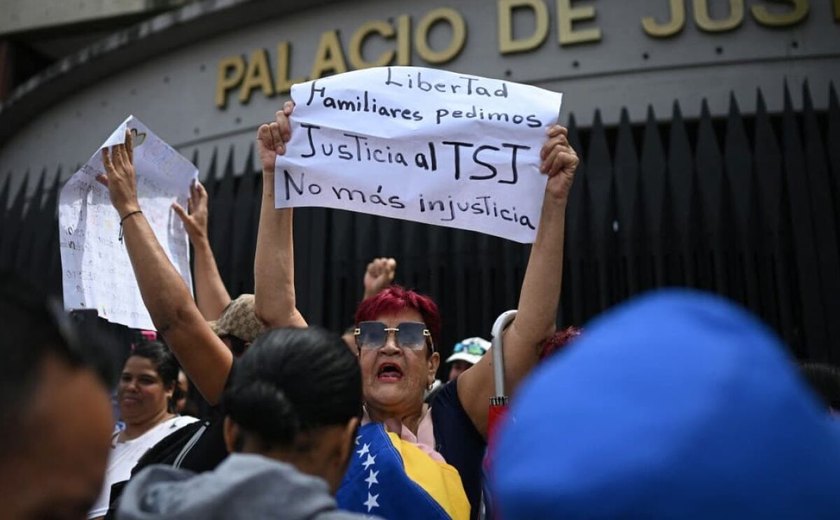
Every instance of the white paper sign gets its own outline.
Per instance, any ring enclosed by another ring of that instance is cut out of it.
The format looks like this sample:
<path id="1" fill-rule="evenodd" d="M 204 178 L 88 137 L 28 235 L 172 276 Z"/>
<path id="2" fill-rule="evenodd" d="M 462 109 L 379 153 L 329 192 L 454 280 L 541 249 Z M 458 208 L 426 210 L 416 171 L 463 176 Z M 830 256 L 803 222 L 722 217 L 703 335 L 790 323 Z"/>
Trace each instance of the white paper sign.
<path id="1" fill-rule="evenodd" d="M 277 158 L 275 186 L 276 207 L 315 206 L 337 208 L 481 232 L 525 243 L 534 242 L 547 177 L 538 171 L 540 149 L 546 138 L 546 128 L 557 121 L 563 94 L 516 83 L 418 67 L 380 67 L 346 73 L 293 86 L 292 98 L 296 104 L 291 120 L 293 134 L 285 155 Z"/>
<path id="2" fill-rule="evenodd" d="M 107 188 L 95 180 L 103 171 L 101 149 L 125 142 L 126 127 L 133 133 L 133 154 L 140 206 L 165 252 L 192 292 L 192 282 L 190 273 L 188 238 L 180 220 L 171 209 L 171 204 L 176 201 L 186 208 L 190 186 L 198 176 L 197 168 L 135 118 L 130 115 L 111 135 L 81 169 L 72 176 L 61 190 L 59 202 L 59 228 L 64 304 L 68 310 L 81 308 L 96 309 L 100 317 L 135 328 L 155 329 L 143 303 L 125 246 L 119 239 L 119 216 L 111 204 Z"/>

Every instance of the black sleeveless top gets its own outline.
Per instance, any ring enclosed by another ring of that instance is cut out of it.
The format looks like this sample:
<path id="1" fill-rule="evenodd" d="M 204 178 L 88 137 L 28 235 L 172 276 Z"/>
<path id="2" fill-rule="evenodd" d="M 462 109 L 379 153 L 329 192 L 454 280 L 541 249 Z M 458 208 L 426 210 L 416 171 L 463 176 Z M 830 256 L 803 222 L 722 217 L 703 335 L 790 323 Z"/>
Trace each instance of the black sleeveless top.
<path id="1" fill-rule="evenodd" d="M 431 410 L 436 446 L 436 450 L 443 456 L 447 463 L 456 468 L 460 474 L 466 494 L 471 506 L 471 518 L 476 520 L 480 508 L 482 471 L 481 467 L 486 448 L 486 442 L 478 431 L 465 411 L 457 395 L 457 379 L 444 385 L 431 399 Z"/>

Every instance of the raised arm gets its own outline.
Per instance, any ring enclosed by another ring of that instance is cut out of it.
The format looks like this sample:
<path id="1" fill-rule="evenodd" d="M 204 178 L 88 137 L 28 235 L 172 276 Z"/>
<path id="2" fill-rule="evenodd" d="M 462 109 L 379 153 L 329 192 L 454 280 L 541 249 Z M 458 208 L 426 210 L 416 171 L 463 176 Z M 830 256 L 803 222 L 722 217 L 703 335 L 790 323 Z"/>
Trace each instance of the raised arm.
<path id="1" fill-rule="evenodd" d="M 519 384 L 537 363 L 540 345 L 554 333 L 562 282 L 565 212 L 570 190 L 579 160 L 576 153 L 568 143 L 567 130 L 556 124 L 548 129 L 548 138 L 541 151 L 541 172 L 549 176 L 545 190 L 539 225 L 521 288 L 516 318 L 504 333 L 505 382 L 508 393 L 512 395 Z M 458 395 L 465 410 L 481 434 L 486 437 L 489 399 L 494 393 L 492 355 L 485 355 L 479 362 L 458 377 Z"/>
<path id="2" fill-rule="evenodd" d="M 296 300 L 294 279 L 293 218 L 292 209 L 275 209 L 275 199 L 274 186 L 276 156 L 285 153 L 285 145 L 292 136 L 288 119 L 295 105 L 290 101 L 285 103 L 283 110 L 277 112 L 275 122 L 261 126 L 258 131 L 257 141 L 262 169 L 263 185 L 260 218 L 254 268 L 255 278 L 255 314 L 266 327 L 306 327 L 307 323 L 296 307 Z"/>
<path id="3" fill-rule="evenodd" d="M 189 213 L 177 203 L 172 204 L 172 208 L 182 221 L 193 247 L 195 255 L 194 259 L 196 298 L 197 307 L 207 321 L 217 320 L 231 301 L 230 296 L 225 287 L 218 269 L 209 240 L 208 231 L 208 195 L 206 190 L 200 182 L 196 182 L 191 188 L 188 208 Z"/>
<path id="4" fill-rule="evenodd" d="M 124 240 L 144 303 L 150 314 L 153 322 L 176 356 L 187 374 L 194 382 L 206 400 L 212 404 L 218 402 L 232 366 L 232 355 L 223 342 L 214 334 L 196 306 L 187 287 L 159 244 L 154 233 L 142 212 L 137 197 L 135 172 L 131 148 L 131 134 L 126 132 L 126 144 L 103 149 L 103 164 L 106 174 L 100 179 L 108 188 L 111 201 L 121 219 Z"/>
<path id="5" fill-rule="evenodd" d="M 364 289 L 363 300 L 374 296 L 387 287 L 392 283 L 395 277 L 397 263 L 395 259 L 387 257 L 380 257 L 373 260 L 367 265 L 365 273 L 363 277 L 363 285 Z M 354 328 L 351 327 L 342 334 L 342 339 L 354 355 L 358 353 L 355 342 Z"/>
<path id="6" fill-rule="evenodd" d="M 394 281 L 397 265 L 395 258 L 382 257 L 373 259 L 367 266 L 363 281 L 364 291 L 363 300 L 376 295 L 382 290 L 389 286 Z"/>

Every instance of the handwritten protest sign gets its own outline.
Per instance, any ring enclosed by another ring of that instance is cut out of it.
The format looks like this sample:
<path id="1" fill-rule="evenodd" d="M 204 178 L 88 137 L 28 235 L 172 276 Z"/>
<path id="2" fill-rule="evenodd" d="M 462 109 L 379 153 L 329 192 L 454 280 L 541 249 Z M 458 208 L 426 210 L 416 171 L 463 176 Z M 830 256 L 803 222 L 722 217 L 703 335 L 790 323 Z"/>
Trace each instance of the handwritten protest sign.
<path id="1" fill-rule="evenodd" d="M 296 106 L 291 118 L 292 136 L 285 154 L 276 161 L 275 191 L 276 207 L 315 206 L 337 208 L 477 231 L 529 244 L 535 237 L 546 180 L 539 172 L 539 151 L 546 138 L 545 129 L 557 120 L 563 95 L 516 83 L 418 67 L 381 67 L 346 73 L 293 86 L 291 95 Z"/>
<path id="2" fill-rule="evenodd" d="M 135 117 L 129 116 L 108 138 L 79 171 L 72 176 L 61 190 L 59 202 L 59 229 L 64 301 L 66 309 L 88 308 L 97 310 L 100 317 L 135 328 L 155 329 L 143 303 L 125 246 L 119 239 L 119 216 L 110 203 L 108 190 L 95 179 L 103 172 L 101 149 L 125 142 L 126 127 L 133 133 L 134 161 L 140 206 L 165 252 L 191 291 L 188 239 L 181 220 L 170 209 L 174 201 L 186 207 L 190 186 L 197 178 L 197 168 L 153 133 Z"/>

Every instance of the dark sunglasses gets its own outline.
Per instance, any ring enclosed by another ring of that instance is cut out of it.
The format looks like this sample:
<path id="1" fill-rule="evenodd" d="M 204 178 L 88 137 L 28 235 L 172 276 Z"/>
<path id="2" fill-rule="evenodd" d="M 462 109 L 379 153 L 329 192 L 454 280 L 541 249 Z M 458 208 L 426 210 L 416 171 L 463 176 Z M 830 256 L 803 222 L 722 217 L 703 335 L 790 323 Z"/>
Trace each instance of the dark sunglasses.
<path id="1" fill-rule="evenodd" d="M 426 327 L 424 323 L 416 322 L 407 322 L 399 323 L 397 327 L 389 328 L 384 323 L 376 321 L 367 321 L 359 323 L 354 332 L 357 346 L 362 349 L 378 349 L 385 346 L 389 333 L 394 333 L 396 344 L 402 349 L 421 350 L 428 344 L 432 352 L 434 352 L 430 331 Z"/>
<path id="2" fill-rule="evenodd" d="M 486 353 L 486 349 L 482 346 L 477 343 L 471 342 L 468 343 L 460 342 L 455 345 L 453 349 L 453 353 L 458 353 L 465 352 L 469 354 L 474 355 L 482 356 Z"/>

